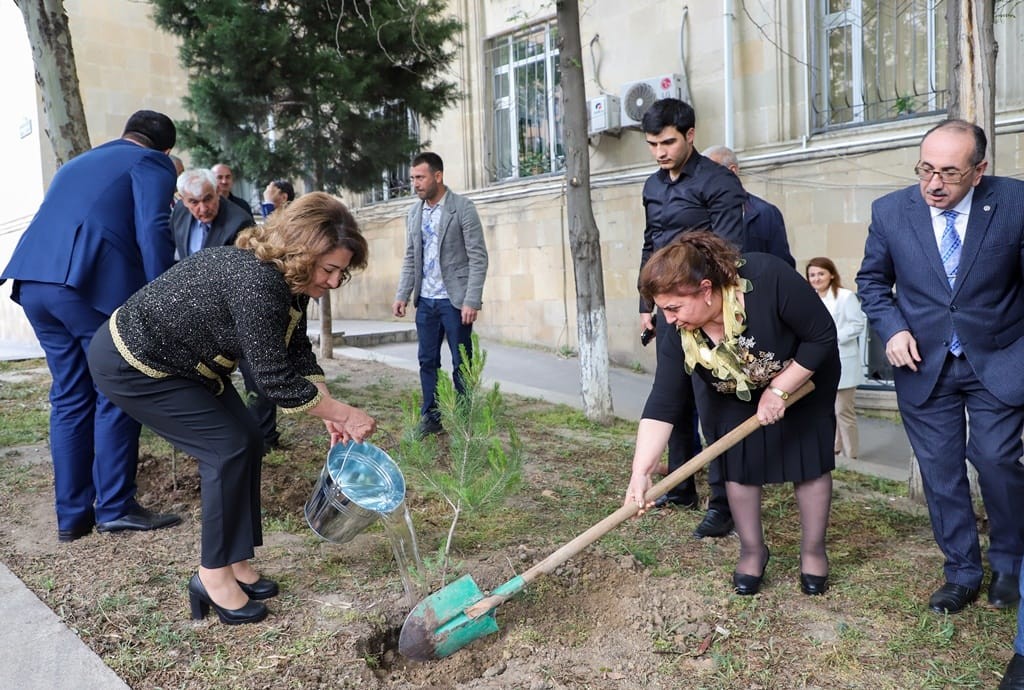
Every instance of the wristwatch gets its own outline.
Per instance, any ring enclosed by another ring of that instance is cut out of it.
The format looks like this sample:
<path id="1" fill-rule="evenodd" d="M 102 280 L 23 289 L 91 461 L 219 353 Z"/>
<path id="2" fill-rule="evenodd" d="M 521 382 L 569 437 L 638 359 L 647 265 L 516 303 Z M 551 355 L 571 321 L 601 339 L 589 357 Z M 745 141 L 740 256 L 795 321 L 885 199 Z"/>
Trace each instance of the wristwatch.
<path id="1" fill-rule="evenodd" d="M 784 401 L 788 400 L 790 394 L 774 386 L 769 386 L 768 390 L 780 397 Z"/>

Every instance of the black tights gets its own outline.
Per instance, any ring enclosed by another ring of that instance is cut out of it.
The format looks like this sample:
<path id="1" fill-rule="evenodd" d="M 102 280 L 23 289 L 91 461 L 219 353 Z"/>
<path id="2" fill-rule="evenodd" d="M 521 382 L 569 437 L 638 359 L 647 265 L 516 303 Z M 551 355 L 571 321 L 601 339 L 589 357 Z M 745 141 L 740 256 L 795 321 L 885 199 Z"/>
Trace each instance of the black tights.
<path id="1" fill-rule="evenodd" d="M 832 492 L 832 474 L 828 473 L 812 480 L 793 484 L 800 516 L 802 536 L 800 552 L 801 572 L 821 576 L 829 574 L 825 542 Z M 735 572 L 751 575 L 761 575 L 767 555 L 761 518 L 762 487 L 727 481 L 726 486 L 730 506 L 740 541 L 740 553 Z"/>

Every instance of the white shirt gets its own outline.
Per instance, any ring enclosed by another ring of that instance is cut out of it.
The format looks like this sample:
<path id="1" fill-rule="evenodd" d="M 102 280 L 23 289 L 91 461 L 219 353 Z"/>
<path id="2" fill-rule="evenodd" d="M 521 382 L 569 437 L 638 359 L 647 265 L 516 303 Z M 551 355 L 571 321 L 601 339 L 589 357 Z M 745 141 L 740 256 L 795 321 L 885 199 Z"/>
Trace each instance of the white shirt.
<path id="1" fill-rule="evenodd" d="M 957 211 L 957 216 L 955 220 L 955 228 L 962 246 L 964 242 L 969 216 L 974 188 L 972 187 L 967 194 L 952 210 Z M 941 249 L 941 239 L 946 227 L 946 217 L 941 214 L 946 210 L 934 207 L 929 207 L 932 215 L 933 230 L 937 244 Z"/>

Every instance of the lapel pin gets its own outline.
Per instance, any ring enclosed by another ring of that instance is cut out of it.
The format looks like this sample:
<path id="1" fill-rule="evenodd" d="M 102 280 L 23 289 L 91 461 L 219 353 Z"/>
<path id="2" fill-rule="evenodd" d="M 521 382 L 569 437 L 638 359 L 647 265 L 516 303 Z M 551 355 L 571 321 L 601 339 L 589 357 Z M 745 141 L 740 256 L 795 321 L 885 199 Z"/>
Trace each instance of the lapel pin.
<path id="1" fill-rule="evenodd" d="M 984 211 L 987 212 L 991 211 L 991 206 L 989 205 L 985 205 L 983 208 Z"/>

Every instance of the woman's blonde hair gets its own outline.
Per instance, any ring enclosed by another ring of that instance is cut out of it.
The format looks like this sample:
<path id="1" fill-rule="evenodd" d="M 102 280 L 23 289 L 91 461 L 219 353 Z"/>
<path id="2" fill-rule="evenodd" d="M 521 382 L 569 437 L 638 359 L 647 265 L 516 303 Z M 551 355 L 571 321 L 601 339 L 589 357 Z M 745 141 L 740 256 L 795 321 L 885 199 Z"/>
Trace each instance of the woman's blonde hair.
<path id="1" fill-rule="evenodd" d="M 656 252 L 646 263 L 640 274 L 638 288 L 645 300 L 650 301 L 657 295 L 681 293 L 697 289 L 702 280 L 710 280 L 713 290 L 736 284 L 738 279 L 737 264 L 741 256 L 733 244 L 706 230 L 684 231 L 677 240 Z"/>
<path id="2" fill-rule="evenodd" d="M 240 233 L 235 246 L 253 251 L 258 259 L 272 264 L 283 274 L 293 293 L 298 293 L 310 285 L 318 261 L 325 254 L 339 248 L 350 250 L 353 255 L 348 267 L 342 271 L 342 284 L 350 279 L 352 271 L 365 268 L 367 264 L 368 246 L 353 216 L 339 200 L 323 192 L 312 192 L 301 197 L 270 216 L 262 227 L 255 227 Z"/>

